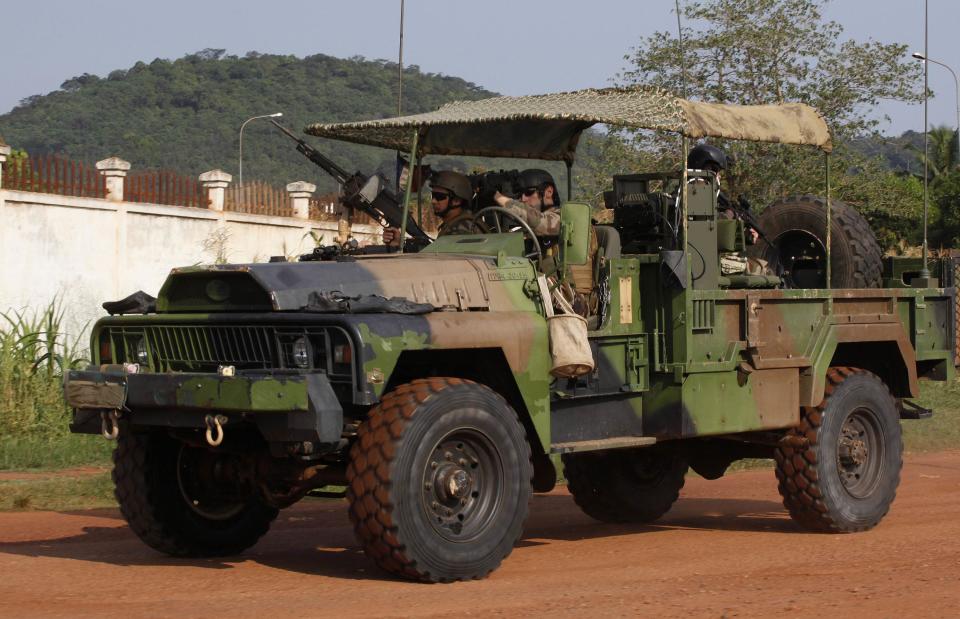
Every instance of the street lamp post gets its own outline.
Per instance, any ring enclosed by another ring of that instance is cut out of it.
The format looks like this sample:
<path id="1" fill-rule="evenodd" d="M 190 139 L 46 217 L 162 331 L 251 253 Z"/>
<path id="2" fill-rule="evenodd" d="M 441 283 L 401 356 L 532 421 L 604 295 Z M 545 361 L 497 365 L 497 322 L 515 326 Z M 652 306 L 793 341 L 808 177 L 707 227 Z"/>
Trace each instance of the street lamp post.
<path id="1" fill-rule="evenodd" d="M 947 69 L 951 74 L 955 82 L 956 98 L 957 125 L 958 137 L 958 147 L 956 163 L 960 164 L 960 82 L 955 71 L 951 67 L 944 63 L 930 58 L 919 52 L 913 52 L 912 57 L 922 61 L 926 61 L 935 64 L 939 65 Z"/>
<path id="2" fill-rule="evenodd" d="M 261 115 L 252 117 L 244 121 L 241 125 L 239 133 L 239 168 L 238 181 L 241 193 L 241 197 L 244 193 L 243 186 L 242 155 L 242 143 L 244 127 L 250 122 L 257 119 L 268 118 L 282 117 L 282 112 L 272 113 L 274 114 Z M 244 201 L 242 196 L 240 202 Z"/>

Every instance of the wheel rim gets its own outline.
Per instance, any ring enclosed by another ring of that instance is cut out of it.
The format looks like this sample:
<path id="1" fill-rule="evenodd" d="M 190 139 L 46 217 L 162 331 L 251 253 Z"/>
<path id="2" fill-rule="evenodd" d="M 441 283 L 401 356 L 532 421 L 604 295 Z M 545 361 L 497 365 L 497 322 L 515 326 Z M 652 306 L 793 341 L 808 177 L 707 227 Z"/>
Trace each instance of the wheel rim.
<path id="1" fill-rule="evenodd" d="M 804 230 L 788 230 L 779 235 L 775 240 L 773 247 L 776 254 L 776 259 L 782 269 L 784 278 L 791 288 L 820 288 L 825 285 L 826 273 L 826 251 L 822 242 L 815 236 Z"/>
<path id="2" fill-rule="evenodd" d="M 444 436 L 432 449 L 425 465 L 421 482 L 421 500 L 423 511 L 434 530 L 445 539 L 457 542 L 466 542 L 478 537 L 491 523 L 500 509 L 501 501 L 500 491 L 504 477 L 504 471 L 499 452 L 489 437 L 474 429 L 459 429 Z"/>
<path id="3" fill-rule="evenodd" d="M 244 508 L 245 502 L 241 497 L 231 462 L 227 457 L 206 450 L 183 445 L 177 457 L 177 480 L 182 498 L 191 511 L 204 518 L 219 521 L 228 520 L 239 514 Z"/>
<path id="4" fill-rule="evenodd" d="M 870 496 L 880 481 L 884 456 L 884 448 L 881 429 L 878 424 L 876 415 L 869 409 L 862 408 L 854 411 L 845 419 L 838 437 L 837 452 L 837 469 L 843 487 L 854 498 L 863 499 Z"/>
<path id="5" fill-rule="evenodd" d="M 667 473 L 670 467 L 670 459 L 659 454 L 639 452 L 631 455 L 629 459 L 629 467 L 635 482 L 644 486 L 649 486 L 657 484 Z"/>

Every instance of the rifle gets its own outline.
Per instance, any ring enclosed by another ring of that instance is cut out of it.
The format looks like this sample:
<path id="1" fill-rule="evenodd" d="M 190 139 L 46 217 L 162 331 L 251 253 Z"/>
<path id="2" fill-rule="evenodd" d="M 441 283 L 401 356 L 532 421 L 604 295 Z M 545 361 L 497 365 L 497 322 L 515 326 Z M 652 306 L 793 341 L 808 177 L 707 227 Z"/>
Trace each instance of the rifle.
<path id="1" fill-rule="evenodd" d="M 346 207 L 364 212 L 384 227 L 401 228 L 403 208 L 383 177 L 376 175 L 368 177 L 360 172 L 349 174 L 342 168 L 271 118 L 272 123 L 285 134 L 297 143 L 297 150 L 310 160 L 329 174 L 341 185 L 341 201 Z M 420 243 L 429 243 L 431 239 L 408 213 L 406 232 Z"/>
<path id="2" fill-rule="evenodd" d="M 519 185 L 519 170 L 501 170 L 472 174 L 468 176 L 474 191 L 474 198 L 472 206 L 472 210 L 476 211 L 488 206 L 497 206 L 494 196 L 498 192 L 511 198 L 517 198 L 521 189 Z"/>
<path id="3" fill-rule="evenodd" d="M 772 247 L 776 247 L 776 244 L 764 234 L 758 223 L 757 219 L 752 212 L 750 203 L 741 195 L 737 197 L 737 201 L 729 201 L 730 208 L 735 212 L 736 216 L 744 222 L 748 226 L 757 231 L 759 237 Z"/>

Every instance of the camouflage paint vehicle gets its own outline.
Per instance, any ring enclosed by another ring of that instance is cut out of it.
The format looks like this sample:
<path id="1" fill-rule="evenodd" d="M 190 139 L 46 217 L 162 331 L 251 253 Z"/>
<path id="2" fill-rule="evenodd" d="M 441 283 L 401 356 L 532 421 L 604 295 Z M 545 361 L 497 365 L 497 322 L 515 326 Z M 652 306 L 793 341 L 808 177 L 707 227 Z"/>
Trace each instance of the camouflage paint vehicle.
<path id="1" fill-rule="evenodd" d="M 481 578 L 497 567 L 519 538 L 532 492 L 553 489 L 561 458 L 570 493 L 586 513 L 603 522 L 651 522 L 666 512 L 677 498 L 689 468 L 710 480 L 722 476 L 730 463 L 744 457 L 774 458 L 783 501 L 796 522 L 814 531 L 843 532 L 866 530 L 880 522 L 893 500 L 901 466 L 900 419 L 926 415 L 909 404 L 921 379 L 953 377 L 953 292 L 928 279 L 887 280 L 888 288 L 783 288 L 777 276 L 720 273 L 719 255 L 742 244 L 742 223 L 717 220 L 715 175 L 695 170 L 617 177 L 612 227 L 597 226 L 600 247 L 593 265 L 599 301 L 588 335 L 597 368 L 578 379 L 553 379 L 546 306 L 551 301 L 521 232 L 442 237 L 418 253 L 334 257 L 328 261 L 190 267 L 172 270 L 153 307 L 136 303 L 97 323 L 92 334 L 93 366 L 67 375 L 64 389 L 75 412 L 72 430 L 116 438 L 114 478 L 120 510 L 146 544 L 173 556 L 217 556 L 240 552 L 264 534 L 280 509 L 308 495 L 327 495 L 346 485 L 350 519 L 365 553 L 388 572 L 428 582 Z M 821 118 L 805 105 L 741 107 L 686 102 L 652 90 L 606 90 L 450 104 L 433 113 L 376 121 L 307 127 L 315 135 L 397 149 L 411 147 L 411 162 L 423 154 L 512 156 L 571 161 L 580 132 L 598 121 L 674 132 L 693 139 L 709 136 L 784 142 L 830 150 L 829 134 Z M 589 207 L 565 203 L 557 278 L 588 261 Z M 824 226 L 843 234 L 827 200 Z M 822 271 L 833 270 L 828 241 Z"/>

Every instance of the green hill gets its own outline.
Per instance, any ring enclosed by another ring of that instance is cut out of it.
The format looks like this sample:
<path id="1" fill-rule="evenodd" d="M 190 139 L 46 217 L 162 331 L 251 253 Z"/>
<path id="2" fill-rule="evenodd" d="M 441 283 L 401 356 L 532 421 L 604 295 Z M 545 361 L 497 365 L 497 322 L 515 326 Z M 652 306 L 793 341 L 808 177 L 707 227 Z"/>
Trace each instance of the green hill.
<path id="1" fill-rule="evenodd" d="M 208 49 L 173 61 L 158 59 L 101 77 L 86 74 L 66 80 L 56 92 L 30 97 L 9 113 L 0 116 L 0 134 L 9 145 L 37 155 L 57 153 L 90 163 L 114 155 L 130 161 L 134 169 L 171 169 L 191 177 L 216 167 L 238 175 L 238 134 L 241 123 L 252 116 L 282 111 L 284 124 L 298 133 L 309 123 L 369 119 L 396 115 L 397 63 L 360 58 L 340 59 L 320 54 L 302 58 L 251 52 L 242 57 L 224 55 L 223 50 Z M 318 184 L 321 192 L 334 190 L 334 182 L 295 151 L 292 143 L 262 119 L 248 124 L 244 134 L 244 179 L 265 180 L 278 184 L 304 179 Z M 608 182 L 609 173 L 636 170 L 633 153 L 605 140 L 601 132 L 590 131 L 582 138 L 576 171 L 579 195 L 590 198 Z M 404 113 L 429 111 L 448 101 L 497 95 L 460 78 L 422 72 L 415 65 L 404 69 Z M 853 149 L 867 155 L 881 157 L 884 167 L 900 172 L 921 170 L 916 154 L 903 145 L 917 143 L 920 135 L 909 132 L 897 138 L 864 137 L 851 143 Z M 393 155 L 380 149 L 306 138 L 348 170 L 381 171 L 392 177 Z M 437 165 L 465 170 L 476 165 L 489 168 L 530 166 L 533 162 L 440 157 Z M 566 183 L 562 163 L 533 163 L 552 171 L 561 186 Z"/>
<path id="2" fill-rule="evenodd" d="M 115 155 L 130 161 L 134 169 L 171 169 L 192 176 L 217 167 L 236 175 L 238 164 L 238 134 L 241 123 L 252 116 L 282 111 L 284 124 L 298 133 L 309 123 L 369 119 L 396 115 L 397 98 L 397 63 L 360 58 L 340 59 L 320 54 L 302 58 L 252 52 L 243 57 L 224 55 L 223 50 L 205 50 L 173 61 L 159 59 L 100 77 L 88 74 L 66 80 L 58 91 L 26 99 L 10 113 L 0 116 L 0 134 L 8 144 L 34 154 L 58 153 L 89 162 Z M 298 180 L 316 181 L 322 190 L 332 190 L 333 182 L 295 151 L 291 142 L 262 119 L 248 124 L 244 132 L 244 179 L 264 179 L 278 184 Z M 450 100 L 483 98 L 496 95 L 460 78 L 422 72 L 415 66 L 404 68 L 404 113 L 426 112 Z M 379 149 L 332 142 L 320 142 L 323 151 L 349 170 L 390 170 L 392 155 Z"/>

